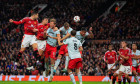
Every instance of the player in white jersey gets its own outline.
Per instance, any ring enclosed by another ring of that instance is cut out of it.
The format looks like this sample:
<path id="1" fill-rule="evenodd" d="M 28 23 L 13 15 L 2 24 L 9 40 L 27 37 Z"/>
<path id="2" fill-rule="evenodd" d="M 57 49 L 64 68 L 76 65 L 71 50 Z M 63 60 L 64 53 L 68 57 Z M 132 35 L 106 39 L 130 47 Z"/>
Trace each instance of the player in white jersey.
<path id="1" fill-rule="evenodd" d="M 46 38 L 47 35 L 48 37 L 46 47 L 45 55 L 46 59 L 44 60 L 48 61 L 49 56 L 50 57 L 51 63 L 51 71 L 50 80 L 49 81 L 51 82 L 53 78 L 53 74 L 55 59 L 57 58 L 55 58 L 57 50 L 57 45 L 56 47 L 57 43 L 57 40 L 59 36 L 60 38 L 60 34 L 59 30 L 55 30 L 56 26 L 55 28 L 56 24 L 56 20 L 55 19 L 51 19 L 50 22 L 50 27 L 47 31 L 47 33 L 45 30 L 44 34 L 44 38 Z"/>
<path id="2" fill-rule="evenodd" d="M 59 53 L 56 61 L 55 64 L 54 68 L 54 72 L 56 72 L 56 70 L 59 64 L 60 64 L 60 59 L 63 58 L 61 57 L 65 55 L 66 56 L 65 59 L 66 57 L 65 63 L 65 67 L 62 71 L 66 72 L 67 70 L 67 68 L 69 60 L 68 54 L 67 45 L 64 45 L 60 47 Z M 65 22 L 63 28 L 62 26 L 59 30 L 61 33 L 63 38 L 60 40 L 63 40 L 64 43 L 68 37 L 69 38 L 71 34 L 72 29 L 73 30 L 70 26 L 69 28 L 69 23 Z"/>
<path id="3" fill-rule="evenodd" d="M 82 45 L 80 41 L 76 38 L 75 39 L 76 32 L 77 31 L 73 30 L 71 32 L 71 38 L 67 39 L 65 42 L 61 43 L 60 40 L 62 39 L 58 38 L 58 43 L 60 46 L 63 45 L 67 44 L 68 46 L 68 52 L 70 59 L 68 66 L 68 72 L 70 76 L 71 80 L 73 83 L 73 84 L 77 84 L 76 83 L 74 76 L 72 72 L 72 69 L 76 69 L 76 73 L 78 74 L 78 77 L 80 84 L 82 84 L 82 76 L 80 70 L 81 67 L 82 69 L 82 60 L 81 56 L 80 51 L 83 51 Z"/>
<path id="4" fill-rule="evenodd" d="M 89 38 L 93 38 L 92 27 L 89 28 L 89 32 L 87 32 L 86 28 L 83 27 L 80 32 L 79 30 L 78 32 L 77 30 L 76 35 L 75 37 L 79 40 L 80 40 L 82 44 L 85 42 L 85 38 L 88 37 Z"/>
<path id="5" fill-rule="evenodd" d="M 138 60 L 134 59 L 132 59 L 132 73 L 134 76 L 138 84 L 139 83 L 140 84 L 137 74 L 137 72 L 140 76 L 140 67 L 139 58 Z M 137 49 L 137 45 L 136 44 L 132 44 L 132 54 L 137 56 L 140 55 L 140 51 L 138 50 Z"/>

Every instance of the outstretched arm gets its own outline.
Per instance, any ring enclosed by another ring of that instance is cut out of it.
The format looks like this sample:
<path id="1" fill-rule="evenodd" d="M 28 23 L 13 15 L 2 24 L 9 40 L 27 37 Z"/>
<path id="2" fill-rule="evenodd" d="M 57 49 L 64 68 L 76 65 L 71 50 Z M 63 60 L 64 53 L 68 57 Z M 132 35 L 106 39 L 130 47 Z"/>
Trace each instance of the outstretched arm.
<path id="1" fill-rule="evenodd" d="M 17 25 L 22 24 L 24 23 L 26 19 L 24 17 L 23 19 L 19 21 L 15 21 L 12 19 L 9 20 L 10 23 L 13 23 Z"/>
<path id="2" fill-rule="evenodd" d="M 91 26 L 89 29 L 89 35 L 86 37 L 91 38 L 95 37 L 94 36 L 92 32 L 93 28 Z"/>

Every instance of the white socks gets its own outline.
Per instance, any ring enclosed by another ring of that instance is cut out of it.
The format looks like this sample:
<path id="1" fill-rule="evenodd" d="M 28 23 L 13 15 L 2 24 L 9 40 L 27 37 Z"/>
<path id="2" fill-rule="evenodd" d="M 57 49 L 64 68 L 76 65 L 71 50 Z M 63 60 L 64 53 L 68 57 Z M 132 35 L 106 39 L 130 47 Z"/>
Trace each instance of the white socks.
<path id="1" fill-rule="evenodd" d="M 51 72 L 50 76 L 53 76 L 54 65 L 51 65 Z"/>
<path id="2" fill-rule="evenodd" d="M 72 72 L 69 73 L 72 83 L 73 81 L 73 84 L 77 84 L 76 83 L 74 76 Z"/>
<path id="3" fill-rule="evenodd" d="M 55 68 L 55 71 L 60 63 L 60 59 L 57 59 L 55 62 L 54 70 Z"/>
<path id="4" fill-rule="evenodd" d="M 65 64 L 65 69 L 67 70 L 68 65 L 69 61 L 69 57 L 67 56 L 66 55 Z"/>
<path id="5" fill-rule="evenodd" d="M 80 71 L 78 74 L 78 77 L 80 84 L 82 84 L 82 75 Z"/>

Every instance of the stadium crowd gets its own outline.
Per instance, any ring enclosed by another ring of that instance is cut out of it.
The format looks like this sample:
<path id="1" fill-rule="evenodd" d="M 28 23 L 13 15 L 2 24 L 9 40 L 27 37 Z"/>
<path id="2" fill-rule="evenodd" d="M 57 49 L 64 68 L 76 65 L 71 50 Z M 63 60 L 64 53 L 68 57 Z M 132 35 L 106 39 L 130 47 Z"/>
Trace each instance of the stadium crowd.
<path id="1" fill-rule="evenodd" d="M 20 60 L 18 64 L 14 65 L 15 58 L 19 51 L 23 34 L 23 25 L 18 26 L 9 24 L 8 22 L 9 18 L 14 18 L 15 20 L 19 20 L 23 18 L 31 8 L 37 4 L 46 3 L 50 2 L 48 0 L 10 0 L 10 2 L 9 3 L 8 0 L 2 0 L 0 3 L 1 7 L 2 7 L 0 11 L 0 60 L 0 74 L 9 75 L 13 74 L 14 75 L 32 75 L 30 74 L 36 75 L 40 75 L 42 74 L 40 66 L 36 64 L 36 60 L 33 55 L 32 50 L 31 48 L 27 49 Z M 139 15 L 140 11 L 136 9 L 131 8 L 132 4 L 128 3 L 125 7 L 121 12 L 117 13 L 118 14 L 114 13 L 109 14 L 106 18 L 100 18 L 95 21 L 88 26 L 93 26 L 94 30 L 93 28 L 94 39 L 107 39 L 111 40 L 120 39 L 136 39 L 140 38 Z M 58 27 L 62 26 L 65 21 L 68 21 L 71 25 L 73 29 L 77 29 L 77 26 L 83 26 L 85 21 L 89 18 L 91 18 L 91 16 L 96 10 L 92 11 L 92 10 L 97 8 L 99 4 L 95 5 L 95 1 L 93 0 L 82 0 L 77 1 L 73 0 L 63 0 L 57 3 L 56 4 L 57 0 L 52 0 L 55 1 L 49 4 L 55 4 L 55 6 L 49 9 L 48 10 L 47 15 L 51 14 L 50 17 L 54 17 L 56 18 L 58 23 L 57 24 Z M 103 75 L 107 75 L 107 66 L 103 58 L 106 51 L 110 42 L 102 43 L 95 43 L 91 41 L 88 41 L 84 47 L 83 56 L 82 54 L 83 60 L 83 65 L 82 74 L 85 75 L 96 75 L 98 76 Z M 56 75 L 66 75 L 60 71 L 64 68 L 64 60 L 62 60 L 57 70 Z M 73 21 L 73 16 L 77 14 L 81 17 L 81 22 L 77 24 L 76 25 Z M 119 48 L 119 44 L 114 44 L 114 49 L 118 50 Z M 28 70 L 27 67 L 30 67 L 33 66 L 35 70 Z M 77 11 L 77 9 L 83 10 L 81 11 Z M 103 2 L 107 0 L 102 0 Z M 140 45 L 139 41 L 138 44 Z M 86 4 L 89 3 L 91 4 Z M 129 12 L 132 11 L 134 12 Z M 129 47 L 131 46 L 130 44 Z"/>

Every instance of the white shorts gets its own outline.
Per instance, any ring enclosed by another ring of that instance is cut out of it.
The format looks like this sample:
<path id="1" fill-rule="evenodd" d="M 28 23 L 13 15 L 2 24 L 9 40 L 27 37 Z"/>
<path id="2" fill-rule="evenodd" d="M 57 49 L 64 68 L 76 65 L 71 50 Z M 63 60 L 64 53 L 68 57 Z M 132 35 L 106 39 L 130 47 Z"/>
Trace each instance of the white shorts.
<path id="1" fill-rule="evenodd" d="M 40 49 L 44 51 L 45 51 L 46 45 L 46 40 L 38 40 L 37 38 L 38 50 Z"/>
<path id="2" fill-rule="evenodd" d="M 132 74 L 132 66 L 127 66 L 121 65 L 119 69 L 119 71 L 120 71 L 126 74 Z"/>
<path id="3" fill-rule="evenodd" d="M 119 74 L 119 69 L 114 73 Z"/>
<path id="4" fill-rule="evenodd" d="M 34 35 L 30 35 L 24 34 L 22 41 L 21 48 L 25 48 L 30 46 L 31 45 L 35 43 L 37 43 L 36 38 L 36 36 Z"/>
<path id="5" fill-rule="evenodd" d="M 112 67 L 115 63 L 111 64 L 108 64 L 108 70 Z M 115 66 L 111 69 L 116 69 L 116 66 Z"/>

